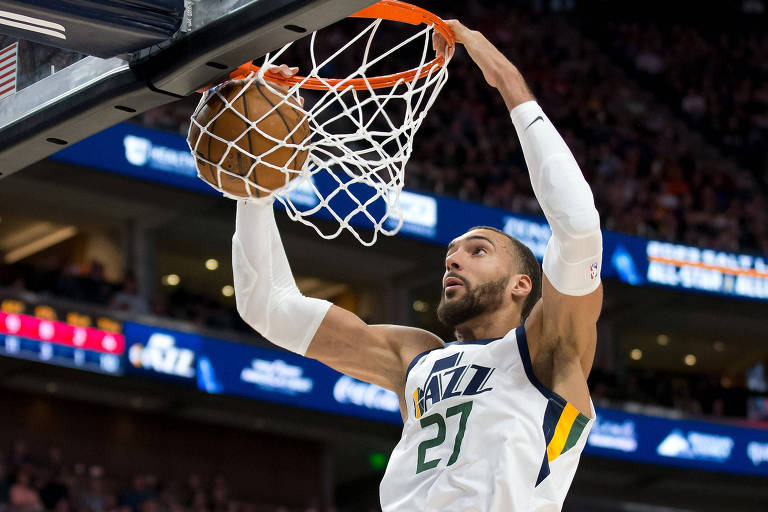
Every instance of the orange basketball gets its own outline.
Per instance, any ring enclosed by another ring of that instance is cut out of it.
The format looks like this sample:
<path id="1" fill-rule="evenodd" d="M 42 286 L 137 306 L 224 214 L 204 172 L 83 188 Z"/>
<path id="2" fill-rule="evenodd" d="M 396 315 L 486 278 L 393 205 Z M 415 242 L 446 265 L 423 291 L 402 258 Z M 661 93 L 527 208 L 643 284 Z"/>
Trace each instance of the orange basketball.
<path id="1" fill-rule="evenodd" d="M 295 98 L 291 98 L 276 108 L 282 97 L 272 92 L 263 84 L 252 82 L 242 94 L 238 95 L 244 86 L 243 82 L 230 81 L 217 87 L 218 94 L 210 94 L 205 104 L 197 110 L 188 137 L 199 174 L 205 181 L 233 196 L 246 198 L 251 197 L 265 197 L 270 193 L 253 186 L 256 184 L 269 191 L 280 188 L 296 177 L 304 164 L 308 150 L 283 145 L 271 139 L 267 135 L 288 144 L 301 144 L 309 135 L 309 125 Z M 227 144 L 210 135 L 235 143 L 229 151 Z M 253 127 L 236 113 L 253 122 L 258 121 Z M 235 175 L 218 171 L 217 166 Z M 225 98 L 230 104 L 229 109 L 221 97 Z M 201 134 L 200 125 L 204 128 Z"/>

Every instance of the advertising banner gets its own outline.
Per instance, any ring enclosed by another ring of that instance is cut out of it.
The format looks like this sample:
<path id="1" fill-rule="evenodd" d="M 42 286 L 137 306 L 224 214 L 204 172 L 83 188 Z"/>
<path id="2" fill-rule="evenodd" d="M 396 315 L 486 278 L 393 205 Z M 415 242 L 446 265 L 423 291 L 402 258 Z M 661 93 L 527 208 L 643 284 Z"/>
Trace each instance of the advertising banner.
<path id="1" fill-rule="evenodd" d="M 395 393 L 345 376 L 316 361 L 288 352 L 258 347 L 130 322 L 125 322 L 124 329 L 126 344 L 126 374 L 165 380 L 178 384 L 195 387 L 207 393 L 233 395 L 375 420 L 400 423 L 399 404 Z"/>
<path id="2" fill-rule="evenodd" d="M 197 383 L 200 389 L 209 393 L 228 394 L 304 407 L 321 411 L 401 424 L 397 394 L 377 386 L 359 381 L 343 375 L 316 361 L 287 352 L 261 348 L 206 338 L 199 357 L 198 367 L 200 371 Z"/>
<path id="3" fill-rule="evenodd" d="M 126 336 L 126 373 L 181 382 L 208 393 L 238 396 L 401 425 L 398 399 L 395 393 L 341 374 L 318 362 L 289 352 L 237 343 L 127 322 L 123 325 Z M 646 463 L 653 463 L 702 469 L 768 476 L 768 431 L 702 421 L 678 420 L 634 414 L 612 409 L 597 408 L 597 416 L 588 438 L 585 453 Z"/>
<path id="4" fill-rule="evenodd" d="M 768 477 L 768 430 L 752 429 L 701 421 L 677 420 L 648 416 L 601 408 L 597 412 L 597 418 L 592 427 L 584 453 L 647 463 L 653 463 L 709 470 L 760 475 Z"/>
<path id="5" fill-rule="evenodd" d="M 199 354 L 202 343 L 202 337 L 198 335 L 130 322 L 124 322 L 123 329 L 126 341 L 126 374 L 167 380 L 187 385 L 194 386 L 197 378 Z"/>
<path id="6" fill-rule="evenodd" d="M 651 285 L 756 300 L 768 300 L 768 258 L 754 255 L 731 253 L 650 240 L 608 231 L 603 232 L 604 247 L 602 277 L 618 279 L 632 285 Z M 198 178 L 194 162 L 184 137 L 129 124 L 119 124 L 57 153 L 50 158 L 205 193 L 219 194 Z M 401 193 L 400 202 L 403 221 L 400 235 L 444 245 L 473 226 L 487 225 L 499 228 L 529 246 L 540 261 L 552 232 L 543 218 L 515 213 L 474 203 L 405 190 Z M 290 191 L 292 202 L 308 209 L 317 205 L 317 198 L 308 182 L 301 182 Z M 327 192 L 338 184 L 327 171 L 313 175 L 313 186 Z M 340 212 L 351 211 L 355 204 L 343 205 L 344 193 L 334 199 L 334 209 Z M 370 227 L 370 220 L 358 214 L 349 221 L 357 227 Z M 326 209 L 319 208 L 316 216 L 331 218 Z M 388 218 L 387 227 L 392 228 L 396 223 Z M 283 207 L 276 202 L 276 208 Z"/>

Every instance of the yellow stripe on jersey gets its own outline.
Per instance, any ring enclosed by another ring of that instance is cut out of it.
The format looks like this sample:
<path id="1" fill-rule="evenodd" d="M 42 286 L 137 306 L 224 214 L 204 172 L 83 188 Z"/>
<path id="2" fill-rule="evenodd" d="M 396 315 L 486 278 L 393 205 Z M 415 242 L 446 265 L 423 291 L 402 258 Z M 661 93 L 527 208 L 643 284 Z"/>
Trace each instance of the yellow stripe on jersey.
<path id="1" fill-rule="evenodd" d="M 554 434 L 550 442 L 547 447 L 547 459 L 551 462 L 561 454 L 565 445 L 574 422 L 579 414 L 579 411 L 569 403 L 566 404 L 555 428 Z"/>
<path id="2" fill-rule="evenodd" d="M 419 419 L 421 416 L 421 412 L 419 407 L 418 396 L 418 389 L 416 389 L 413 394 L 416 418 Z"/>

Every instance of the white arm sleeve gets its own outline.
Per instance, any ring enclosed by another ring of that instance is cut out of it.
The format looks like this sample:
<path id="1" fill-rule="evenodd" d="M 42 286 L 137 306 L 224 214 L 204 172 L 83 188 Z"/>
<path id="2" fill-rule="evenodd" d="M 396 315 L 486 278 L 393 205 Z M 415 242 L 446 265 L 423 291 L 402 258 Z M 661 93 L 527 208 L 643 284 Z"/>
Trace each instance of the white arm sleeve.
<path id="1" fill-rule="evenodd" d="M 240 315 L 250 326 L 271 342 L 293 352 L 304 355 L 313 337 L 331 306 L 330 302 L 303 296 L 297 287 L 284 251 L 274 217 L 272 202 L 257 203 L 240 200 L 237 205 L 236 229 L 232 247 L 233 269 L 237 308 Z"/>
<path id="2" fill-rule="evenodd" d="M 599 286 L 602 260 L 602 238 L 599 215 L 595 207 L 592 193 L 574 157 L 562 138 L 536 101 L 529 101 L 514 108 L 511 112 L 511 117 L 521 143 L 534 192 L 553 232 L 546 249 L 542 267 L 545 275 L 557 290 L 565 295 L 582 296 L 591 293 Z"/>

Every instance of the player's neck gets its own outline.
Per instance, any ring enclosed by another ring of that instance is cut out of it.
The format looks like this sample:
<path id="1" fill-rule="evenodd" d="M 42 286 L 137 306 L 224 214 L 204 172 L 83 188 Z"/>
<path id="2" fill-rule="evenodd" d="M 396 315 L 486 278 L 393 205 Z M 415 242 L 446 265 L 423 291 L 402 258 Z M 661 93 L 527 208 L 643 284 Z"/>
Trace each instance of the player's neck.
<path id="1" fill-rule="evenodd" d="M 510 314 L 509 310 L 498 310 L 491 313 L 482 314 L 456 327 L 455 332 L 457 340 L 461 342 L 497 338 L 503 337 L 506 333 L 515 328 L 521 323 L 519 313 Z"/>

